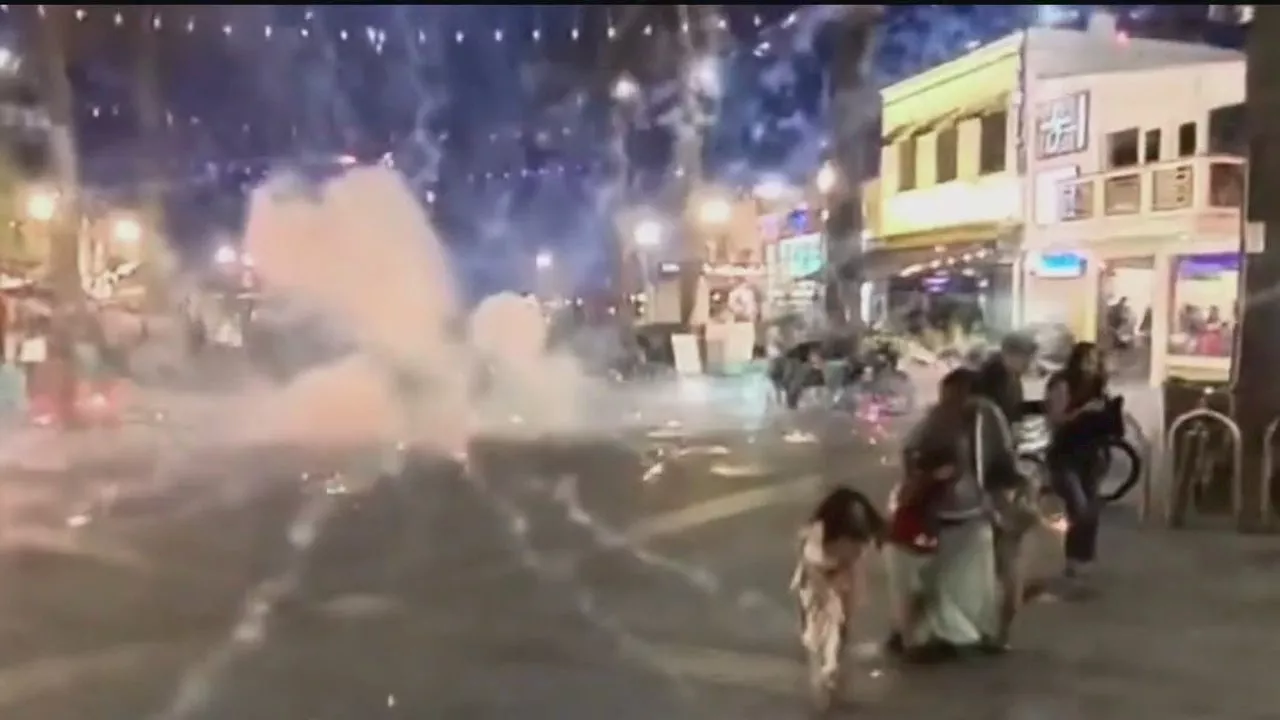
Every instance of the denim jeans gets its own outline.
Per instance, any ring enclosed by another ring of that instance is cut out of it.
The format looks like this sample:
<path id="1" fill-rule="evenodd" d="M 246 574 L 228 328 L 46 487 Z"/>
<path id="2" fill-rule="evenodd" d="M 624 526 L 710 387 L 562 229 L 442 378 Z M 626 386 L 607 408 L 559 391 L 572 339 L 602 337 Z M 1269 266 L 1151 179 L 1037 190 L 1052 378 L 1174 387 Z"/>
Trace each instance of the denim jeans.
<path id="1" fill-rule="evenodd" d="M 1047 459 L 1054 490 L 1064 502 L 1067 518 L 1067 527 L 1064 544 L 1065 556 L 1068 561 L 1090 562 L 1095 559 L 1099 525 L 1100 503 L 1098 492 L 1097 463 L 1092 449 L 1075 448 L 1057 453 L 1051 450 Z"/>

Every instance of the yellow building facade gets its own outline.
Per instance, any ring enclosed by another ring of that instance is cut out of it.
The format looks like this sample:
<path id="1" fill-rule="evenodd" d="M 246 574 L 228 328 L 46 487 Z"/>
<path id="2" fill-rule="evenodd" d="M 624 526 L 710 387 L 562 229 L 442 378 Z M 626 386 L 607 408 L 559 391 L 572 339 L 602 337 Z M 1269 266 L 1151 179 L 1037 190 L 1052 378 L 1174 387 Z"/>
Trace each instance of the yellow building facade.
<path id="1" fill-rule="evenodd" d="M 873 320 L 895 322 L 905 316 L 931 315 L 935 323 L 1004 328 L 1013 322 L 1014 261 L 1021 228 L 1022 202 L 1018 137 L 1018 105 L 1023 59 L 1023 34 L 1016 34 L 882 90 L 882 156 L 873 235 L 866 257 L 866 277 L 872 284 Z"/>

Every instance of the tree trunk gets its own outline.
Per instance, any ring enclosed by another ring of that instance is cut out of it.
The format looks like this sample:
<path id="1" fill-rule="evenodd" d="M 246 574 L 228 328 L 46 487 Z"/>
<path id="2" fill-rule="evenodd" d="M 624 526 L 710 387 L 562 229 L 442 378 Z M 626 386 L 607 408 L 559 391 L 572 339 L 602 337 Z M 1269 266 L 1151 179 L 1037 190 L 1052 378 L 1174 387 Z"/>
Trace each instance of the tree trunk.
<path id="1" fill-rule="evenodd" d="M 825 305 L 830 320 L 835 327 L 861 323 L 862 245 L 863 219 L 862 215 L 861 184 L 868 176 L 867 157 L 869 132 L 874 128 L 880 103 L 875 90 L 868 81 L 869 66 L 874 36 L 874 26 L 882 7 L 877 5 L 849 6 L 838 22 L 830 75 L 832 136 L 834 143 L 834 162 L 840 178 L 831 195 L 827 231 L 827 282 L 825 290 Z"/>
<path id="2" fill-rule="evenodd" d="M 1273 200 L 1280 189 L 1280 46 L 1270 40 L 1270 28 L 1280 32 L 1280 6 L 1259 5 L 1256 10 L 1247 53 L 1247 107 L 1251 137 L 1249 150 L 1247 221 L 1244 231 L 1261 233 L 1264 245 L 1261 252 L 1244 255 L 1243 291 L 1239 301 L 1241 323 L 1234 361 L 1234 402 L 1243 442 L 1243 516 L 1236 519 L 1242 531 L 1260 528 L 1267 507 L 1275 507 L 1275 497 L 1264 497 L 1265 484 L 1260 482 L 1265 473 L 1275 473 L 1261 464 L 1265 429 L 1280 413 L 1280 387 L 1272 373 L 1280 363 L 1280 336 L 1274 330 L 1280 326 L 1280 228 L 1280 206 Z"/>
<path id="3" fill-rule="evenodd" d="M 164 191 L 161 157 L 164 151 L 162 140 L 165 136 L 165 111 L 160 100 L 160 77 L 157 38 L 152 24 L 155 11 L 144 7 L 138 9 L 134 27 L 135 39 L 133 77 L 133 94 L 138 118 L 144 181 L 140 222 L 143 228 L 140 270 L 146 294 L 146 307 L 151 310 L 158 310 L 166 306 L 166 281 L 168 269 L 168 256 L 165 244 Z"/>
<path id="4" fill-rule="evenodd" d="M 48 354 L 59 416 L 63 425 L 74 426 L 79 422 L 76 405 L 75 330 L 83 308 L 83 290 L 79 264 L 79 240 L 81 229 L 81 213 L 77 150 L 75 140 L 72 90 L 63 35 L 71 8 L 65 5 L 28 6 L 27 20 L 38 43 L 36 52 L 42 100 L 50 119 L 49 142 L 54 185 L 58 194 L 58 210 L 49 224 L 50 242 L 49 280 L 54 296 L 52 321 L 48 341 Z"/>
<path id="5" fill-rule="evenodd" d="M 678 179 L 680 196 L 678 205 L 681 213 L 681 231 L 679 237 L 679 285 L 681 322 L 688 330 L 692 329 L 703 262 L 699 229 L 693 224 L 697 214 L 690 206 L 697 196 L 703 173 L 703 122 L 698 91 L 690 72 L 698 57 L 693 40 L 694 33 L 702 31 L 703 8 L 717 6 L 699 6 L 679 5 L 678 9 L 680 24 L 689 26 L 690 32 L 684 32 L 677 28 L 682 43 L 684 61 L 680 66 L 685 75 L 681 80 L 682 121 L 676 137 L 676 159 L 682 173 Z"/>

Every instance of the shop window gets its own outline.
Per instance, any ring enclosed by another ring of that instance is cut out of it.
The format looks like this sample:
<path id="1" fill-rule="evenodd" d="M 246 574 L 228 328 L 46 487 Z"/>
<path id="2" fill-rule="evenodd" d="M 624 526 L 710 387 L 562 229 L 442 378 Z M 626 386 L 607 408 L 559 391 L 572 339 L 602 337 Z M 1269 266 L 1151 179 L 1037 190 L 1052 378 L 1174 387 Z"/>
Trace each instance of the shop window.
<path id="1" fill-rule="evenodd" d="M 1141 200 L 1141 177 L 1136 174 L 1130 174 L 1105 179 L 1103 193 L 1104 215 L 1119 215 L 1139 213 Z"/>
<path id="2" fill-rule="evenodd" d="M 958 135 L 955 126 L 938 132 L 936 142 L 936 183 L 942 183 L 956 180 L 958 173 Z"/>
<path id="3" fill-rule="evenodd" d="M 1178 136 L 1178 157 L 1189 157 L 1194 156 L 1197 152 L 1198 145 L 1197 138 L 1197 124 L 1194 122 L 1180 124 Z"/>
<path id="4" fill-rule="evenodd" d="M 915 136 L 902 141 L 898 146 L 898 191 L 908 191 L 916 188 L 916 155 L 917 145 Z"/>
<path id="5" fill-rule="evenodd" d="M 1108 168 L 1121 168 L 1135 166 L 1139 161 L 1139 132 L 1137 128 L 1132 128 L 1108 134 L 1107 138 Z"/>
<path id="6" fill-rule="evenodd" d="M 1152 210 L 1170 210 L 1188 208 L 1193 203 L 1194 180 L 1193 167 L 1189 164 L 1175 167 L 1158 169 L 1152 173 Z"/>
<path id="7" fill-rule="evenodd" d="M 1094 209 L 1094 181 L 1090 179 L 1076 180 L 1062 183 L 1059 187 L 1059 202 L 1058 215 L 1063 220 L 1079 220 L 1093 217 Z"/>
<path id="8" fill-rule="evenodd" d="M 1210 166 L 1209 179 L 1210 191 L 1209 202 L 1212 207 L 1221 208 L 1237 208 L 1242 207 L 1244 194 L 1245 180 L 1245 165 L 1241 163 L 1216 162 Z"/>
<path id="9" fill-rule="evenodd" d="M 1146 163 L 1152 163 L 1159 162 L 1161 155 L 1161 133 L 1160 129 L 1153 129 L 1145 132 L 1144 136 L 1143 155 L 1143 161 Z"/>
<path id="10" fill-rule="evenodd" d="M 1222 254 L 1183 256 L 1176 259 L 1170 314 L 1168 349 L 1169 355 L 1229 358 L 1234 344 L 1234 335 L 1237 324 L 1236 309 L 1240 275 L 1240 256 L 1236 252 Z"/>
<path id="11" fill-rule="evenodd" d="M 1007 129 L 1008 119 L 1007 112 L 1002 110 L 982 117 L 980 123 L 980 143 L 979 172 L 984 175 L 1002 172 L 1006 170 L 1007 138 Z"/>
<path id="12" fill-rule="evenodd" d="M 1248 154 L 1245 120 L 1245 109 L 1243 103 L 1214 108 L 1208 114 L 1208 152 L 1212 154 L 1220 154 L 1244 156 Z"/>

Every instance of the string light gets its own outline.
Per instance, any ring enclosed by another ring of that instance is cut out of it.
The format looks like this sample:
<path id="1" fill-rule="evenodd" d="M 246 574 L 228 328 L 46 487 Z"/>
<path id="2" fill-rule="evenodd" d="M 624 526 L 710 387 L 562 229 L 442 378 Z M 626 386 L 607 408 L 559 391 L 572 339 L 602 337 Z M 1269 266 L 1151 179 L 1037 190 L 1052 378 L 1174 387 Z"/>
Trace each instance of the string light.
<path id="1" fill-rule="evenodd" d="M 426 45 L 435 29 L 418 28 L 407 32 L 393 32 L 374 26 L 334 28 L 327 33 L 314 32 L 315 11 L 307 8 L 300 22 L 292 24 L 227 22 L 203 25 L 204 30 L 226 37 L 255 38 L 267 43 L 298 37 L 323 41 L 325 35 L 343 42 L 358 41 L 379 55 L 395 43 Z M 759 53 L 771 44 L 765 40 L 778 32 L 798 25 L 798 14 L 793 12 L 779 22 L 769 23 L 758 13 L 721 15 L 713 21 L 720 30 L 743 34 L 743 51 Z M 536 168 L 514 168 L 480 171 L 459 177 L 469 183 L 516 181 L 546 177 L 563 177 L 609 171 L 604 163 L 558 165 Z M 201 28 L 195 15 L 154 10 L 141 17 L 141 26 L 153 32 L 196 34 Z M 535 26 L 524 33 L 514 33 L 508 28 L 496 27 L 474 39 L 461 29 L 451 30 L 456 43 L 482 42 L 487 39 L 495 43 L 541 43 L 547 41 L 547 28 Z M 548 133 L 546 128 L 506 130 L 490 134 L 489 142 L 495 144 L 508 141 L 544 143 L 547 138 L 557 136 L 572 142 L 576 135 L 574 128 L 565 126 Z M 99 22 L 126 32 L 125 12 L 79 7 L 71 14 L 79 23 Z M 192 174 L 196 182 L 208 182 L 210 175 L 231 174 L 254 176 L 259 162 L 233 160 Z M 98 102 L 85 105 L 81 111 L 87 118 L 98 119 L 120 117 L 120 105 Z M 618 41 L 625 35 L 608 14 L 605 23 L 599 27 L 606 40 Z M 165 111 L 165 121 L 170 126 L 203 124 L 199 116 L 180 117 L 171 111 Z M 568 37 L 577 43 L 588 39 L 583 18 L 579 15 L 570 26 Z M 648 39 L 658 34 L 655 25 L 647 23 L 630 31 Z M 448 133 L 431 133 L 424 139 L 446 142 Z M 243 123 L 239 129 L 244 135 L 253 132 L 250 125 Z M 683 167 L 669 170 L 675 178 L 684 175 Z M 39 17 L 48 18 L 45 6 L 36 6 Z M 679 30 L 686 33 L 692 31 L 688 23 L 681 23 Z M 0 5 L 0 14 L 9 13 L 11 5 Z M 790 43 L 778 42 L 773 46 L 784 47 Z M 428 191 L 433 200 L 437 192 Z"/>

